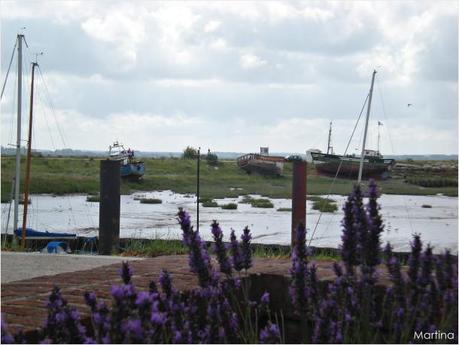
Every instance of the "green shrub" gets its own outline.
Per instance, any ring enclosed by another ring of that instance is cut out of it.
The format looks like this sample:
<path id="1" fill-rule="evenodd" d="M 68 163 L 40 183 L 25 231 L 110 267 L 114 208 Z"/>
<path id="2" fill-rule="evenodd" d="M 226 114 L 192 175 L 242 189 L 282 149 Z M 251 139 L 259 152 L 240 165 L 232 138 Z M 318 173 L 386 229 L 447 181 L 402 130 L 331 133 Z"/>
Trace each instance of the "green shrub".
<path id="1" fill-rule="evenodd" d="M 188 146 L 184 149 L 183 153 L 182 158 L 187 159 L 193 159 L 197 158 L 198 154 L 198 150 L 190 146 Z"/>
<path id="2" fill-rule="evenodd" d="M 273 208 L 274 206 L 270 200 L 268 199 L 253 199 L 250 203 L 252 207 L 261 208 Z"/>
<path id="3" fill-rule="evenodd" d="M 293 210 L 290 208 L 280 208 L 276 210 L 279 212 L 290 212 Z"/>
<path id="4" fill-rule="evenodd" d="M 424 204 L 420 207 L 425 208 L 432 208 L 432 206 L 427 204 Z"/>
<path id="5" fill-rule="evenodd" d="M 204 207 L 217 207 L 219 206 L 217 202 L 213 201 L 205 201 L 207 202 L 203 202 L 202 205 Z"/>
<path id="6" fill-rule="evenodd" d="M 86 199 L 87 202 L 100 202 L 100 197 L 97 195 L 88 195 Z"/>
<path id="7" fill-rule="evenodd" d="M 206 160 L 207 164 L 213 166 L 217 166 L 219 162 L 218 161 L 218 156 L 215 154 L 208 152 L 206 156 Z"/>
<path id="8" fill-rule="evenodd" d="M 332 213 L 338 210 L 336 203 L 337 202 L 333 200 L 328 198 L 314 197 L 314 199 L 312 209 L 317 210 L 321 212 L 325 212 Z"/>
<path id="9" fill-rule="evenodd" d="M 238 205 L 235 203 L 227 203 L 229 204 L 225 204 L 220 207 L 223 209 L 229 210 L 233 210 L 237 209 Z"/>
<path id="10" fill-rule="evenodd" d="M 142 198 L 144 199 L 140 199 L 140 203 L 145 204 L 161 204 L 162 202 L 162 200 L 161 199 L 151 198 Z"/>

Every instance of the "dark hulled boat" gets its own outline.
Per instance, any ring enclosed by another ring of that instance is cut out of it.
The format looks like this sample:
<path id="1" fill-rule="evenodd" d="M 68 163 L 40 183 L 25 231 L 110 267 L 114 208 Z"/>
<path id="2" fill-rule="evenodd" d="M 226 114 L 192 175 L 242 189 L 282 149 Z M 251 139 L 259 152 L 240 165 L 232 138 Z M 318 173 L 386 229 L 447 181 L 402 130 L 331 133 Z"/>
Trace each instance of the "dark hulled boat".
<path id="1" fill-rule="evenodd" d="M 313 163 L 318 173 L 328 175 L 335 176 L 338 171 L 338 177 L 351 178 L 357 178 L 358 176 L 361 157 L 353 155 L 348 155 L 342 156 L 334 154 L 329 154 L 318 152 L 310 152 Z M 369 150 L 365 150 L 365 153 L 363 165 L 362 176 L 366 178 L 380 178 L 384 179 L 389 176 L 389 172 L 395 163 L 395 159 L 386 159 L 377 151 Z"/>
<path id="2" fill-rule="evenodd" d="M 319 173 L 324 174 L 349 178 L 358 178 L 359 184 L 363 176 L 367 178 L 371 177 L 384 179 L 389 177 L 389 172 L 395 163 L 395 159 L 384 159 L 379 150 L 379 140 L 380 142 L 379 127 L 383 124 L 378 121 L 378 150 L 369 150 L 365 148 L 371 104 L 374 83 L 376 71 L 374 71 L 372 77 L 370 90 L 365 103 L 368 101 L 366 120 L 361 154 L 360 156 L 350 155 L 337 155 L 333 153 L 333 148 L 331 144 L 332 122 L 329 130 L 327 153 L 323 153 L 318 150 L 309 150 L 308 152 L 314 165 Z"/>

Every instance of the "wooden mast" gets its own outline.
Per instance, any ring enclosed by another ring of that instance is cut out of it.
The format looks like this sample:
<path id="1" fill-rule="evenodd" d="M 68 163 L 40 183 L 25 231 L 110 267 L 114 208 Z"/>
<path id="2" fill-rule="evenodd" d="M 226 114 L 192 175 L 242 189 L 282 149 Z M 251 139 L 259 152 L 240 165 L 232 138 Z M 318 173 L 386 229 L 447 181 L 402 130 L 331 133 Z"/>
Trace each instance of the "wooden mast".
<path id="1" fill-rule="evenodd" d="M 377 72 L 374 70 L 373 72 L 370 91 L 369 94 L 369 98 L 367 111 L 366 118 L 364 134 L 363 140 L 362 149 L 360 160 L 359 172 L 358 177 L 358 184 L 360 184 L 362 177 L 363 167 L 364 163 L 365 149 L 366 140 L 368 127 L 368 124 L 370 113 L 372 98 L 373 88 L 374 86 L 375 76 Z"/>
<path id="2" fill-rule="evenodd" d="M 29 127 L 28 136 L 27 160 L 26 165 L 26 172 L 24 196 L 23 224 L 22 225 L 22 235 L 21 244 L 22 248 L 25 248 L 26 234 L 27 213 L 28 207 L 29 196 L 30 178 L 31 158 L 32 136 L 33 106 L 34 84 L 34 76 L 35 68 L 39 65 L 35 62 L 33 62 L 32 65 L 31 90 L 30 97 Z"/>

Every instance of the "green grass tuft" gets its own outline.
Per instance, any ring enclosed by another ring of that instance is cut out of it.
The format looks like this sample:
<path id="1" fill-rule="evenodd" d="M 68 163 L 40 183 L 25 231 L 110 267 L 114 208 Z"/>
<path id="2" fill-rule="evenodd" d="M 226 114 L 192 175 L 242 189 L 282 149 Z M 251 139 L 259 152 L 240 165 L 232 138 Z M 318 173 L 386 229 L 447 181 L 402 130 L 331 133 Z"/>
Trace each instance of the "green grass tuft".
<path id="1" fill-rule="evenodd" d="M 279 212 L 290 212 L 293 210 L 290 208 L 280 208 L 276 210 Z"/>
<path id="2" fill-rule="evenodd" d="M 238 205 L 235 203 L 230 203 L 222 205 L 221 204 L 221 208 L 227 210 L 233 210 L 237 209 Z"/>
<path id="3" fill-rule="evenodd" d="M 141 200 L 140 198 L 140 203 L 145 204 L 161 204 L 162 202 L 162 200 L 161 199 L 151 198 L 142 198 Z"/>
<path id="4" fill-rule="evenodd" d="M 250 203 L 252 207 L 259 208 L 273 208 L 274 206 L 272 202 L 268 199 L 253 199 Z"/>
<path id="5" fill-rule="evenodd" d="M 333 200 L 328 198 L 317 197 L 313 196 L 315 197 L 309 197 L 309 200 L 313 200 L 313 204 L 312 209 L 317 210 L 321 212 L 333 213 L 337 211 L 338 209 L 337 204 L 336 206 L 336 201 Z"/>
<path id="6" fill-rule="evenodd" d="M 86 201 L 89 202 L 100 202 L 100 196 L 96 195 L 89 195 L 86 197 Z"/>
<path id="7" fill-rule="evenodd" d="M 202 205 L 204 207 L 219 207 L 218 203 L 214 201 L 205 201 L 207 202 L 203 202 Z"/>

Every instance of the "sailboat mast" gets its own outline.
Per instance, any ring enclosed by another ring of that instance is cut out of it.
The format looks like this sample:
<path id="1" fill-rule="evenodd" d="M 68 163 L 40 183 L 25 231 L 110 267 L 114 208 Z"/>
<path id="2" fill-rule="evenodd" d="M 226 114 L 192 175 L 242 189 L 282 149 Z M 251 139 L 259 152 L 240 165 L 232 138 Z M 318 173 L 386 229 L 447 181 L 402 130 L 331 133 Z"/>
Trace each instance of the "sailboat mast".
<path id="1" fill-rule="evenodd" d="M 365 153 L 365 147 L 367 134 L 369 118 L 371 106 L 373 89 L 376 72 L 376 70 L 373 71 L 373 72 L 370 90 L 369 95 L 367 111 L 365 126 L 363 141 L 361 154 L 359 171 L 358 178 L 358 183 L 360 184 L 362 176 L 364 159 Z"/>
<path id="2" fill-rule="evenodd" d="M 15 182 L 14 209 L 14 220 L 13 222 L 15 231 L 18 227 L 18 217 L 19 203 L 20 181 L 20 168 L 21 152 L 20 154 L 21 146 L 21 131 L 22 91 L 22 42 L 25 35 L 19 34 L 17 36 L 18 54 L 17 87 L 18 85 L 17 108 L 17 133 L 16 156 L 16 161 Z"/>
<path id="3" fill-rule="evenodd" d="M 332 153 L 331 151 L 330 153 L 331 145 L 331 140 L 332 126 L 332 122 L 330 122 L 329 132 L 328 141 L 327 150 L 327 154 Z"/>
<path id="4" fill-rule="evenodd" d="M 24 208 L 23 215 L 22 234 L 21 245 L 24 249 L 25 246 L 26 234 L 27 214 L 29 195 L 30 177 L 31 159 L 32 137 L 33 106 L 34 84 L 34 77 L 35 67 L 39 65 L 35 61 L 32 64 L 31 90 L 30 97 L 30 107 L 29 120 L 28 143 L 27 153 L 26 174 L 25 182 L 24 201 Z"/>

